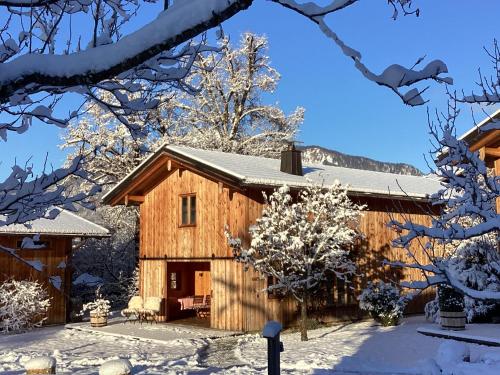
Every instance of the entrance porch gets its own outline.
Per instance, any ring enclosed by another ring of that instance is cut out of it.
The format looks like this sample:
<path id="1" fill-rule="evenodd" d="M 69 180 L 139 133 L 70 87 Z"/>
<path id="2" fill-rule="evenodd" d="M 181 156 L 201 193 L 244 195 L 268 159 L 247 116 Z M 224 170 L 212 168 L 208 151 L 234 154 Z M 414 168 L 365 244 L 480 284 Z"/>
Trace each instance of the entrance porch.
<path id="1" fill-rule="evenodd" d="M 166 321 L 202 327 L 210 327 L 210 320 L 212 288 L 210 269 L 210 262 L 202 262 L 168 261 L 166 269 Z"/>

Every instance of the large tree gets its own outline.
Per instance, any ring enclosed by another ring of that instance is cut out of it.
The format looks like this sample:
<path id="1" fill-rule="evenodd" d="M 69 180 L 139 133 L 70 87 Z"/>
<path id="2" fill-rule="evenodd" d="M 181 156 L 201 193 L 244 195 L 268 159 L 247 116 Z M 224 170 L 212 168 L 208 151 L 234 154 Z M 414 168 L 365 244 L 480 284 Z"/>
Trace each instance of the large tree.
<path id="1" fill-rule="evenodd" d="M 293 296 L 300 306 L 301 316 L 301 340 L 307 341 L 307 305 L 312 293 L 319 290 L 333 276 L 345 280 L 355 272 L 355 264 L 349 255 L 351 246 L 358 235 L 357 228 L 363 207 L 352 203 L 348 197 L 346 189 L 339 184 L 335 184 L 329 187 L 311 186 L 293 195 L 287 186 L 281 187 L 268 197 L 261 217 L 248 229 L 251 239 L 249 248 L 244 247 L 241 240 L 233 237 L 227 232 L 228 241 L 233 250 L 236 260 L 264 275 L 272 278 L 276 281 L 267 286 L 267 291 Z"/>
<path id="2" fill-rule="evenodd" d="M 200 92 L 195 96 L 180 90 L 162 102 L 156 115 L 152 113 L 149 121 L 157 122 L 157 129 L 164 129 L 164 141 L 171 141 L 199 148 L 262 156 L 277 156 L 290 139 L 295 138 L 299 126 L 303 119 L 303 108 L 298 108 L 288 116 L 277 105 L 265 104 L 263 98 L 267 94 L 272 94 L 279 83 L 280 75 L 271 65 L 267 54 L 268 46 L 267 38 L 250 33 L 244 33 L 241 37 L 239 46 L 232 46 L 227 38 L 223 38 L 219 44 L 220 54 L 199 55 L 196 62 L 199 69 L 185 80 L 191 86 L 200 85 Z"/>
<path id="3" fill-rule="evenodd" d="M 80 95 L 84 101 L 95 101 L 105 107 L 133 132 L 137 130 L 137 124 L 128 122 L 128 114 L 158 107 L 157 95 L 173 86 L 195 94 L 198 89 L 184 82 L 200 53 L 218 49 L 208 46 L 203 38 L 195 43 L 191 40 L 252 5 L 252 0 L 177 0 L 170 4 L 168 0 L 162 3 L 165 9 L 154 19 L 147 22 L 130 22 L 147 8 L 158 9 L 157 1 L 139 2 L 135 0 L 0 0 L 0 65 L 0 136 L 6 140 L 8 132 L 24 133 L 35 119 L 58 126 L 66 126 L 69 120 L 79 115 L 79 107 L 64 116 L 57 112 L 58 103 L 63 96 L 69 93 Z M 320 31 L 334 42 L 366 78 L 395 92 L 408 105 L 419 105 L 425 102 L 415 85 L 423 81 L 452 82 L 442 75 L 448 71 L 446 65 L 440 60 L 431 61 L 421 69 L 417 68 L 421 61 L 409 68 L 394 64 L 378 74 L 369 69 L 362 59 L 361 53 L 345 43 L 326 22 L 326 16 L 357 4 L 359 0 L 334 0 L 323 6 L 315 2 L 299 3 L 293 0 L 272 0 L 277 3 L 305 17 L 318 25 Z M 24 211 L 33 212 L 27 217 L 47 215 L 50 205 L 61 205 L 58 200 L 18 201 Z M 389 0 L 396 18 L 399 10 L 406 14 L 418 14 L 418 10 L 411 8 L 412 0 Z M 0 202 L 0 213 L 9 215 L 19 222 L 27 219 L 18 214 L 21 208 L 14 211 Z M 9 199 L 21 193 L 18 185 L 7 186 Z M 111 102 L 103 102 L 97 94 L 105 90 L 112 96 Z M 61 170 L 53 176 L 57 182 L 73 171 Z"/>

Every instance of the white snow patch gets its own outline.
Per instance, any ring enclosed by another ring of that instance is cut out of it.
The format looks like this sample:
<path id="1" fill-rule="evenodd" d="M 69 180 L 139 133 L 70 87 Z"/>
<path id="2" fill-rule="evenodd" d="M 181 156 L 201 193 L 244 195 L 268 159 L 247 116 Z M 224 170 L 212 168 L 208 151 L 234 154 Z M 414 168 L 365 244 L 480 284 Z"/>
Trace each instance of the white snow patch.
<path id="1" fill-rule="evenodd" d="M 117 359 L 115 360 L 111 360 L 106 362 L 102 364 L 99 370 L 99 375 L 130 375 L 132 368 L 131 362 L 126 359 Z"/>
<path id="2" fill-rule="evenodd" d="M 79 276 L 73 281 L 73 285 L 82 285 L 93 286 L 97 285 L 102 284 L 103 281 L 101 277 L 94 276 L 88 273 L 84 273 Z"/>
<path id="3" fill-rule="evenodd" d="M 464 343 L 452 340 L 446 340 L 439 346 L 437 354 L 436 359 L 437 364 L 442 368 L 446 368 L 451 366 L 465 361 L 470 362 L 470 350 L 468 346 Z"/>
<path id="4" fill-rule="evenodd" d="M 53 357 L 47 356 L 41 356 L 30 359 L 26 362 L 24 366 L 26 370 L 38 370 L 54 368 L 56 365 L 56 361 Z"/>

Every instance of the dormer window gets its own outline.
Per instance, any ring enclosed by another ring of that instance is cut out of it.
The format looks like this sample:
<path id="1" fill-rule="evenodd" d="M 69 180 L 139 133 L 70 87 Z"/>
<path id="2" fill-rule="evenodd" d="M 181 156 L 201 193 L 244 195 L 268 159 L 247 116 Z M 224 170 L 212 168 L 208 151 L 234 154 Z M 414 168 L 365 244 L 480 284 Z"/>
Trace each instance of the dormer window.
<path id="1" fill-rule="evenodd" d="M 180 213 L 180 226 L 196 226 L 196 196 L 197 195 L 193 194 L 180 195 L 180 208 L 181 206 Z"/>

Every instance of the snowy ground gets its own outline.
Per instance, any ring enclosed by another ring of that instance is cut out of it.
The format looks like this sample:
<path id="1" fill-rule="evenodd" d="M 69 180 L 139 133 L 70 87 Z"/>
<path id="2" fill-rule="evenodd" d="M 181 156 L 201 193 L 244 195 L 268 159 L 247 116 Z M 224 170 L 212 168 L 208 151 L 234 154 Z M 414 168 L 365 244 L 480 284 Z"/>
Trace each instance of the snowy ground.
<path id="1" fill-rule="evenodd" d="M 207 339 L 197 330 L 197 338 L 183 338 L 179 331 L 175 331 L 165 343 L 144 341 L 135 339 L 54 327 L 50 327 L 19 335 L 0 337 L 0 374 L 23 374 L 23 364 L 34 355 L 47 354 L 55 356 L 58 363 L 58 374 L 97 374 L 99 365 L 106 360 L 120 357 L 129 359 L 134 367 L 134 374 L 208 374 L 213 373 L 236 374 L 267 374 L 266 341 L 255 334 L 215 339 Z M 383 328 L 368 321 L 319 329 L 309 332 L 310 341 L 303 343 L 296 332 L 282 335 L 285 351 L 282 355 L 282 374 L 422 374 L 422 360 L 435 357 L 438 347 L 445 340 L 421 335 L 415 330 L 425 322 L 420 317 L 406 319 L 402 325 L 397 327 Z M 496 348 L 467 344 L 470 348 L 472 362 L 488 353 L 500 359 L 500 348 Z M 500 363 L 497 370 L 500 375 Z"/>

